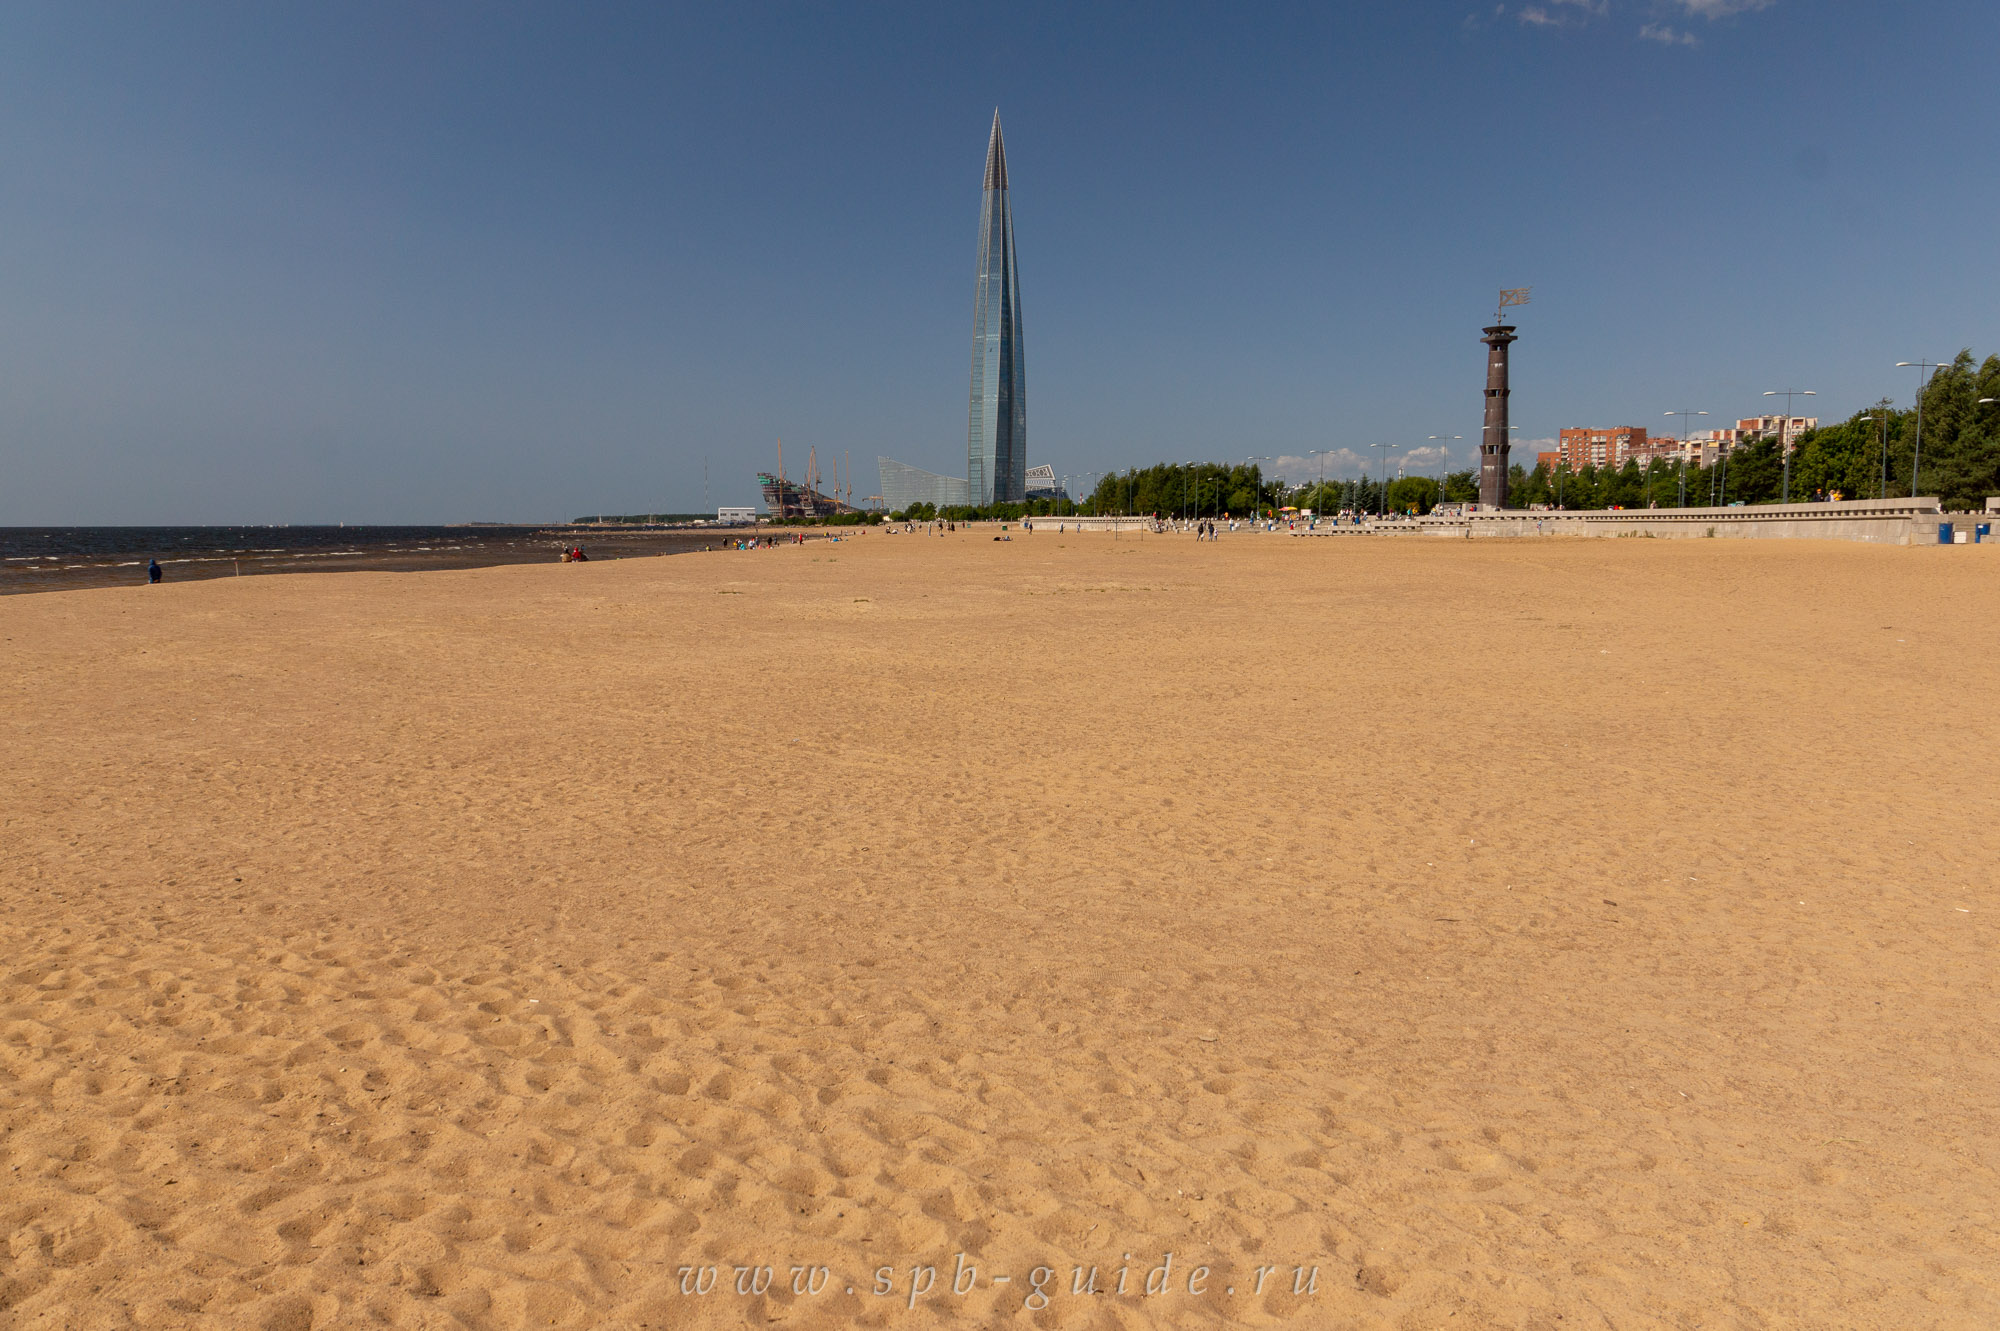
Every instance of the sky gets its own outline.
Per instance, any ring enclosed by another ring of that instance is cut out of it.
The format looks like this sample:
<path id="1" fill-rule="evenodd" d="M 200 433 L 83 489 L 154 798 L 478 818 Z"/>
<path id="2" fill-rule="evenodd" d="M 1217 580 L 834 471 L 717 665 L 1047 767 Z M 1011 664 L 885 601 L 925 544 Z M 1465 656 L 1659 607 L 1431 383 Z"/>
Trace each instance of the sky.
<path id="1" fill-rule="evenodd" d="M 1573 424 L 1679 430 L 1668 409 L 1706 409 L 1715 425 L 1766 410 L 1765 389 L 1809 388 L 1824 419 L 1917 387 L 1898 361 L 2000 351 L 1999 4 L 1964 0 L 1916 6 L 1819 0 L 1543 0 L 1539 3 L 893 5 L 105 4 L 65 0 L 0 7 L 0 525 L 524 521 L 754 503 L 756 470 L 851 458 L 856 495 L 875 492 L 877 455 L 963 476 L 981 168 L 994 108 L 1004 120 L 1023 297 L 1030 461 L 1071 477 L 1160 461 L 1268 457 L 1282 474 L 1438 465 L 1430 435 L 1462 435 L 1449 461 L 1470 466 L 1481 418 L 1486 325 L 1499 287 L 1533 287 L 1513 353 L 1513 419 L 1527 448 Z"/>

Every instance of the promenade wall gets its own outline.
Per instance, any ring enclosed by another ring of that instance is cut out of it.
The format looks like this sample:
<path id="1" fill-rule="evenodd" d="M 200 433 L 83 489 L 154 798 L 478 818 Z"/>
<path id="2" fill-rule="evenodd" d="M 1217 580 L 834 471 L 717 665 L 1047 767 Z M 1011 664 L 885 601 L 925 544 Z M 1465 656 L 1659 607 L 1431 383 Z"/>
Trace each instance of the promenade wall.
<path id="1" fill-rule="evenodd" d="M 1150 530 L 1152 523 L 1148 516 L 1086 516 L 1043 517 L 1039 516 L 1030 520 L 1036 533 L 1056 533 L 1059 528 L 1069 531 L 1131 531 Z M 1019 523 L 1008 524 L 1018 527 Z"/>
<path id="2" fill-rule="evenodd" d="M 1911 499 L 1868 500 L 1810 504 L 1671 509 L 1536 512 L 1512 510 L 1382 524 L 1379 531 L 1419 532 L 1438 537 L 1529 537 L 1555 535 L 1596 537 L 1713 538 L 1753 539 L 1788 538 L 1848 540 L 1899 545 L 1937 544 L 1939 523 L 1949 521 L 1969 532 L 1973 523 L 1991 521 L 1987 514 L 1944 514 L 1934 496 Z"/>

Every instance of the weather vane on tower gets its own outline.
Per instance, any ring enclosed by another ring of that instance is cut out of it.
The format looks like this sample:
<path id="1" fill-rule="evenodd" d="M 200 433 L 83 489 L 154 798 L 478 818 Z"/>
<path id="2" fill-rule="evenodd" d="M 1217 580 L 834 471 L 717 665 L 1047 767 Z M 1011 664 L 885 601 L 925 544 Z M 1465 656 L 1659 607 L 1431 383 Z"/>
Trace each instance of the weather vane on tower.
<path id="1" fill-rule="evenodd" d="M 1531 287 L 1509 289 L 1500 289 L 1498 309 L 1496 316 L 1496 323 L 1503 323 L 1506 308 L 1523 305 L 1530 302 Z"/>

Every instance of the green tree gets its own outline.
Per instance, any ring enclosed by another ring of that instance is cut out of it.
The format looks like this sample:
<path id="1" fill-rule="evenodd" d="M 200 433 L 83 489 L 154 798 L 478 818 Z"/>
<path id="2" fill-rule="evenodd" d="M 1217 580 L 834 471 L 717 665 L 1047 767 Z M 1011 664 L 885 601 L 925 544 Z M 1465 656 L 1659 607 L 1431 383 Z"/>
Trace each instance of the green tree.
<path id="1" fill-rule="evenodd" d="M 1628 458 L 1622 467 L 1605 475 L 1600 495 L 1601 507 L 1635 508 L 1643 505 L 1642 476 L 1636 459 Z"/>
<path id="2" fill-rule="evenodd" d="M 1514 508 L 1525 508 L 1553 503 L 1550 472 L 1546 464 L 1538 461 L 1534 468 L 1526 472 L 1521 485 L 1509 487 L 1508 506 Z M 1471 498 L 1477 498 L 1476 487 Z"/>
<path id="3" fill-rule="evenodd" d="M 1422 514 L 1429 512 L 1436 505 L 1439 487 L 1436 479 L 1422 476 L 1405 476 L 1390 482 L 1387 491 L 1387 504 L 1390 512 Z"/>
<path id="4" fill-rule="evenodd" d="M 1774 502 L 1779 498 L 1782 486 L 1782 462 L 1776 436 L 1757 440 L 1739 449 L 1730 457 L 1727 468 L 1728 501 L 1750 504 Z"/>

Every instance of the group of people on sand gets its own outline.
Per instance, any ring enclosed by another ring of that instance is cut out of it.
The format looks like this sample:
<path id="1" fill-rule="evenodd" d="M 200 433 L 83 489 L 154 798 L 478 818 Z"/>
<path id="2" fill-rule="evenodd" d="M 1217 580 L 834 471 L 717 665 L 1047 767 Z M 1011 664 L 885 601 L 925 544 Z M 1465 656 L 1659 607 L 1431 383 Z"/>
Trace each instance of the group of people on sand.
<path id="1" fill-rule="evenodd" d="M 588 562 L 588 557 L 580 546 L 564 547 L 561 557 L 563 562 Z"/>
<path id="2" fill-rule="evenodd" d="M 709 546 L 709 550 L 720 549 L 730 551 L 739 551 L 774 548 L 779 542 L 775 536 L 753 536 L 724 542 L 721 546 Z M 808 539 L 804 532 L 793 532 L 786 534 L 784 544 L 804 545 Z M 839 535 L 820 538 L 837 542 L 845 539 Z"/>
<path id="3" fill-rule="evenodd" d="M 1196 523 L 1195 532 L 1197 541 L 1206 540 L 1213 542 L 1218 539 L 1217 523 L 1211 519 L 1203 519 Z"/>

